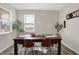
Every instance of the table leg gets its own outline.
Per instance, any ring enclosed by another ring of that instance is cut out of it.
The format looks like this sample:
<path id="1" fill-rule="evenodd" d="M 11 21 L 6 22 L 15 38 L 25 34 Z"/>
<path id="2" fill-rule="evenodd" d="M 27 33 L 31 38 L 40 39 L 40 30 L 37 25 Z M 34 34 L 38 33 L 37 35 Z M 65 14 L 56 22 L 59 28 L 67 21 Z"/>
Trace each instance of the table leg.
<path id="1" fill-rule="evenodd" d="M 58 55 L 61 55 L 61 40 L 59 40 L 58 43 Z"/>
<path id="2" fill-rule="evenodd" d="M 17 43 L 18 42 L 14 41 L 14 55 L 18 55 L 18 52 Z"/>

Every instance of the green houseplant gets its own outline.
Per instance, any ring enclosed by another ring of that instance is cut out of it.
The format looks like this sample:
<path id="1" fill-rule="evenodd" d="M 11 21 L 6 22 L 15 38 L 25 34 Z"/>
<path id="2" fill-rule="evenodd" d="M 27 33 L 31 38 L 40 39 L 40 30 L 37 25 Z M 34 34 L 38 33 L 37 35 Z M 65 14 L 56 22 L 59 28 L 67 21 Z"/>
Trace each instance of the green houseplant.
<path id="1" fill-rule="evenodd" d="M 12 27 L 14 31 L 15 30 L 18 35 L 23 32 L 24 32 L 23 27 L 22 29 L 23 25 L 22 27 L 23 24 L 18 20 L 17 20 L 13 23 Z"/>
<path id="2" fill-rule="evenodd" d="M 63 28 L 63 24 L 59 24 L 58 21 L 55 25 L 55 29 L 57 30 L 57 34 L 59 34 L 59 31 Z"/>

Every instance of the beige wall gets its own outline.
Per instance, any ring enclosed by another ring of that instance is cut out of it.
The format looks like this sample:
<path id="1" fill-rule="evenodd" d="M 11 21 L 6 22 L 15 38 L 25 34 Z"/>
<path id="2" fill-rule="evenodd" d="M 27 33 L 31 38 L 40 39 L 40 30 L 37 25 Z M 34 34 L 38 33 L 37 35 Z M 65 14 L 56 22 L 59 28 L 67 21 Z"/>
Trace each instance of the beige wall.
<path id="1" fill-rule="evenodd" d="M 65 27 L 61 32 L 62 39 L 62 43 L 74 51 L 79 54 L 79 17 L 75 18 L 74 18 L 67 20 L 66 19 L 66 15 L 74 11 L 79 9 L 79 4 L 75 3 L 76 4 L 72 3 L 74 4 L 69 4 L 63 8 L 60 12 L 60 21 L 58 22 L 63 23 L 64 20 L 66 20 L 66 29 Z"/>
<path id="2" fill-rule="evenodd" d="M 55 34 L 56 32 L 55 28 L 54 27 L 55 23 L 59 20 L 59 15 L 58 11 L 45 11 L 41 10 L 43 11 L 39 10 L 40 11 L 34 10 L 19 10 L 21 11 L 17 11 L 16 15 L 17 13 L 17 19 L 23 22 L 24 16 L 26 14 L 35 14 L 36 26 L 36 33 L 41 33 L 39 34 L 44 33 Z"/>
<path id="3" fill-rule="evenodd" d="M 11 31 L 10 33 L 2 34 L 0 34 L 0 52 L 4 51 L 6 49 L 12 45 L 13 45 L 13 40 L 12 39 L 17 35 Z M 15 18 L 17 17 L 15 16 L 16 14 L 15 10 L 7 4 L 0 4 L 0 7 L 2 7 L 10 11 L 11 12 L 11 16 L 10 19 L 12 24 L 14 20 L 17 20 Z"/>

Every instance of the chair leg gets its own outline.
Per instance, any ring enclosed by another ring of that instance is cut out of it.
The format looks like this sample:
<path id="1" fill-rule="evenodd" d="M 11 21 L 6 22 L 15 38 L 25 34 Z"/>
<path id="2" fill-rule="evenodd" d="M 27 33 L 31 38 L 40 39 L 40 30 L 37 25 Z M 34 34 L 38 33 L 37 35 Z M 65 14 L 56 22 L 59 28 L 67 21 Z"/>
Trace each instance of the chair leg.
<path id="1" fill-rule="evenodd" d="M 51 54 L 51 46 L 50 48 L 50 56 Z"/>
<path id="2" fill-rule="evenodd" d="M 32 56 L 33 54 L 33 46 L 32 48 Z"/>
<path id="3" fill-rule="evenodd" d="M 45 48 L 41 46 L 42 54 L 43 56 L 44 49 Z"/>
<path id="4" fill-rule="evenodd" d="M 49 54 L 49 47 L 47 47 L 47 54 Z"/>
<path id="5" fill-rule="evenodd" d="M 28 49 L 28 48 L 25 47 L 25 51 L 24 55 L 29 54 L 27 53 Z"/>
<path id="6" fill-rule="evenodd" d="M 26 46 L 25 49 L 24 55 L 26 55 Z"/>
<path id="7" fill-rule="evenodd" d="M 26 54 L 28 55 L 28 47 L 27 49 L 26 52 L 27 50 Z"/>
<path id="8" fill-rule="evenodd" d="M 47 54 L 50 55 L 51 55 L 51 47 L 47 47 Z"/>

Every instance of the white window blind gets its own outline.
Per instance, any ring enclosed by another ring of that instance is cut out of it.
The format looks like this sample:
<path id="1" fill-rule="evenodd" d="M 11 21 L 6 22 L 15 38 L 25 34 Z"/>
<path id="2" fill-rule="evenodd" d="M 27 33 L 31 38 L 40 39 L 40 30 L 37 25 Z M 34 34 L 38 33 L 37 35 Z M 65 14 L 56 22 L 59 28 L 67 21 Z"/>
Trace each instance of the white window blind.
<path id="1" fill-rule="evenodd" d="M 35 32 L 35 15 L 24 15 L 24 31 L 27 32 L 32 32 L 30 33 Z"/>
<path id="2" fill-rule="evenodd" d="M 0 34 L 2 34 L 10 31 L 10 13 L 7 11 L 1 8 L 0 9 Z"/>

